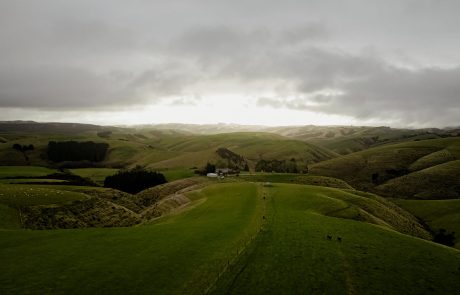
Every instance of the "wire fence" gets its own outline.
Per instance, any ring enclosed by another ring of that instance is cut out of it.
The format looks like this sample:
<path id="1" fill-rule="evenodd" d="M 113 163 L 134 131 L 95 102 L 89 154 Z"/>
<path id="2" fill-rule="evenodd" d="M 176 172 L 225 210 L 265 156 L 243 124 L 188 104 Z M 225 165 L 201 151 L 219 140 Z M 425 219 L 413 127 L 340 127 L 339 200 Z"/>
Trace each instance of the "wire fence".
<path id="1" fill-rule="evenodd" d="M 268 219 L 267 214 L 267 208 L 266 204 L 268 199 L 268 190 L 264 187 L 261 194 L 262 202 L 262 210 L 256 221 L 255 231 L 245 235 L 234 244 L 233 248 L 224 259 L 218 259 L 212 272 L 206 273 L 202 278 L 199 290 L 202 290 L 201 294 L 207 294 L 211 292 L 216 285 L 216 284 L 225 272 L 231 271 L 237 267 L 238 260 L 241 256 L 255 240 L 265 228 Z"/>

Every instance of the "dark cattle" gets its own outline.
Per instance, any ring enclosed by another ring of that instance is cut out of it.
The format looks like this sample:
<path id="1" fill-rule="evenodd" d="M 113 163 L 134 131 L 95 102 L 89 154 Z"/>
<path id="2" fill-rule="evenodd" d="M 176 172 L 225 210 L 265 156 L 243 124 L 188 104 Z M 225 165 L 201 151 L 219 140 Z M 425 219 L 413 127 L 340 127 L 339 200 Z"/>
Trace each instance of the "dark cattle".
<path id="1" fill-rule="evenodd" d="M 342 238 L 341 237 L 337 237 L 337 241 L 340 242 L 342 241 Z"/>
<path id="2" fill-rule="evenodd" d="M 328 235 L 327 234 L 327 239 L 330 240 L 332 240 L 332 236 Z"/>

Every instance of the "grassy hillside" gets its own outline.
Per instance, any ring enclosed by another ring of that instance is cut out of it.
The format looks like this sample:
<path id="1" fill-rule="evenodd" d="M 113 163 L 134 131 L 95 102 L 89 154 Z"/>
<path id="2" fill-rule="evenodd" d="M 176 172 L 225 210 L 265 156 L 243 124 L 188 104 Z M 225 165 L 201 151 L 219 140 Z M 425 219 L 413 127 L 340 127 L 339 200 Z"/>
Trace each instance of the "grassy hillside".
<path id="1" fill-rule="evenodd" d="M 394 231 L 366 223 L 340 218 L 327 217 L 329 210 L 343 210 L 347 208 L 347 203 L 331 197 L 328 190 L 312 188 L 306 190 L 302 186 L 290 185 L 279 185 L 267 189 L 269 217 L 265 228 L 246 252 L 231 269 L 223 275 L 216 285 L 213 293 L 242 294 L 249 291 L 253 294 L 281 294 L 288 290 L 292 294 L 422 294 L 429 292 L 440 294 L 456 293 L 460 286 L 459 277 L 460 252 L 422 240 L 400 234 Z M 331 241 L 326 237 L 331 235 Z"/>
<path id="2" fill-rule="evenodd" d="M 385 183 L 376 187 L 376 190 L 388 196 L 400 198 L 431 199 L 441 199 L 460 198 L 460 160 L 455 160 L 418 171 L 409 174 L 404 176 L 392 179 Z"/>
<path id="3" fill-rule="evenodd" d="M 438 172 L 425 174 L 426 170 L 415 170 L 424 168 L 439 169 L 439 173 L 442 175 L 452 174 L 453 179 L 460 168 L 457 161 L 449 161 L 452 159 L 460 159 L 460 139 L 456 137 L 443 139 L 416 141 L 373 148 L 316 164 L 312 165 L 310 171 L 314 174 L 335 177 L 346 181 L 355 187 L 366 190 L 371 189 L 376 186 L 381 185 L 390 180 L 404 175 L 413 176 L 415 182 L 427 182 L 421 177 L 437 177 Z M 440 182 L 437 184 L 447 190 L 454 191 L 450 182 Z M 444 164 L 439 165 L 441 156 L 448 153 L 449 157 Z M 451 171 L 443 173 L 446 169 Z M 421 171 L 415 175 L 416 171 Z"/>
<path id="4" fill-rule="evenodd" d="M 436 232 L 440 229 L 445 229 L 449 232 L 456 232 L 456 248 L 460 248 L 460 199 L 454 199 L 452 200 L 394 200 L 397 204 L 417 217 L 425 221 L 429 225 L 432 230 Z"/>

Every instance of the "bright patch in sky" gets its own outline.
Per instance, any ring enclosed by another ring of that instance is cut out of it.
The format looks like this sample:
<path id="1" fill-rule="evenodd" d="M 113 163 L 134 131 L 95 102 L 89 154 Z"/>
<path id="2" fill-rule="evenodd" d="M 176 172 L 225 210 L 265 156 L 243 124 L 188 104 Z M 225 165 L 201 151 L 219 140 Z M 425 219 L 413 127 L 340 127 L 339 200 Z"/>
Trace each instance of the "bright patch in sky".
<path id="1" fill-rule="evenodd" d="M 306 111 L 299 111 L 282 108 L 261 107 L 256 105 L 255 100 L 236 96 L 221 96 L 209 98 L 201 98 L 197 105 L 174 105 L 163 103 L 132 107 L 121 110 L 102 111 L 104 110 L 58 112 L 49 110 L 28 110 L 25 119 L 40 121 L 79 122 L 85 123 L 122 125 L 161 123 L 185 123 L 200 124 L 233 123 L 248 125 L 265 125 L 269 126 L 314 124 L 315 125 L 337 125 L 341 124 L 352 125 L 357 123 L 350 117 L 331 115 Z M 24 111 L 20 109 L 11 109 L 5 114 L 4 119 L 13 119 L 23 115 Z"/>

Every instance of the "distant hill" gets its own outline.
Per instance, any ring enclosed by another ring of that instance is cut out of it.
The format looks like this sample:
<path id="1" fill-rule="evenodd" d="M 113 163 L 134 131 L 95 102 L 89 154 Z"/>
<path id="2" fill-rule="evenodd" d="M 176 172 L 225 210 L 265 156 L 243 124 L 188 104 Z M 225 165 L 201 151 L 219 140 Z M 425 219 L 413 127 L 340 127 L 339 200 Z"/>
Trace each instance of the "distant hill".
<path id="1" fill-rule="evenodd" d="M 415 141 L 377 147 L 322 162 L 311 166 L 310 171 L 314 174 L 329 176 L 345 180 L 353 186 L 365 190 L 372 190 L 384 195 L 399 198 L 442 199 L 460 197 L 460 137 Z"/>
<path id="2" fill-rule="evenodd" d="M 368 126 L 318 126 L 312 125 L 271 127 L 259 125 L 244 125 L 220 123 L 216 124 L 185 124 L 177 123 L 136 125 L 128 126 L 101 126 L 88 124 L 70 123 L 39 123 L 31 121 L 0 121 L 0 134 L 5 133 L 37 132 L 46 133 L 72 134 L 86 132 L 120 131 L 126 133 L 148 133 L 192 135 L 210 135 L 240 132 L 264 132 L 277 134 L 286 137 L 311 143 L 333 151 L 339 154 L 347 154 L 386 144 L 417 140 L 442 138 L 456 136 L 460 136 L 460 127 L 453 127 L 441 129 L 436 128 L 410 129 L 393 128 L 382 126 L 378 127 Z"/>
<path id="3" fill-rule="evenodd" d="M 169 130 L 174 130 L 192 134 L 214 134 L 234 132 L 267 132 L 277 134 L 294 139 L 304 141 L 326 148 L 343 155 L 381 145 L 415 140 L 432 139 L 456 136 L 460 136 L 460 128 L 450 128 L 440 129 L 436 128 L 410 129 L 393 128 L 382 126 L 378 127 L 368 126 L 317 126 L 313 125 L 297 126 L 287 126 L 271 127 L 255 125 L 219 124 L 206 124 L 202 125 L 194 124 L 172 124 L 141 125 L 137 127 L 146 129 Z"/>
<path id="4" fill-rule="evenodd" d="M 137 125 L 131 127 L 147 130 L 175 130 L 191 134 L 199 134 L 206 135 L 223 133 L 240 132 L 252 132 L 265 131 L 267 128 L 267 126 L 257 125 L 250 125 L 228 124 L 223 123 L 215 124 L 192 124 L 170 123 L 164 124 L 155 124 Z"/>
<path id="5" fill-rule="evenodd" d="M 104 129 L 108 127 L 105 127 L 96 125 L 75 123 L 41 123 L 30 121 L 4 121 L 0 123 L 0 133 L 28 133 L 32 132 L 47 133 L 72 134 L 91 131 L 99 131 Z M 109 127 L 113 129 L 115 127 Z"/>
<path id="6" fill-rule="evenodd" d="M 110 144 L 106 159 L 97 165 L 103 167 L 129 167 L 137 165 L 141 165 L 157 169 L 184 168 L 190 168 L 203 166 L 208 162 L 228 161 L 215 152 L 220 148 L 225 148 L 247 160 L 249 167 L 254 167 L 255 163 L 261 159 L 268 160 L 286 160 L 295 159 L 298 164 L 304 166 L 336 157 L 336 153 L 309 143 L 266 132 L 239 132 L 203 135 L 189 133 L 182 130 L 166 129 L 106 127 L 92 125 L 49 123 L 0 123 L 0 136 L 4 139 L 4 143 L 0 143 L 0 163 L 4 165 L 25 165 L 23 156 L 11 148 L 14 143 L 25 144 L 33 144 L 36 148 L 28 154 L 31 164 L 45 166 L 50 165 L 46 158 L 46 150 L 49 141 L 60 141 L 67 140 L 100 142 Z"/>
<path id="7" fill-rule="evenodd" d="M 264 131 L 273 132 L 288 137 L 309 142 L 314 144 L 331 150 L 343 155 L 367 149 L 373 147 L 388 144 L 408 141 L 428 139 L 433 139 L 460 135 L 460 129 L 451 128 L 449 129 L 438 129 L 434 128 L 426 129 L 401 129 L 386 127 L 350 126 L 311 126 L 290 127 L 275 127 L 267 129 Z"/>

